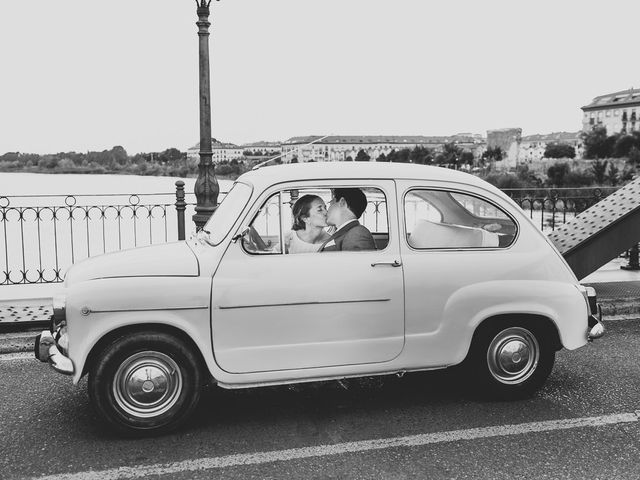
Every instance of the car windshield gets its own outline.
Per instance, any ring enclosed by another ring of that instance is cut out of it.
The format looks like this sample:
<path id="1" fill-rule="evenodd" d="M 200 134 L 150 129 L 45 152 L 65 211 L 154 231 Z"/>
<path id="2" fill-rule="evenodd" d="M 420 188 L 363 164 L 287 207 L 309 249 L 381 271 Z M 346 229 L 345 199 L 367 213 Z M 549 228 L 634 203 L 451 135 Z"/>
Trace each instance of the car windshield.
<path id="1" fill-rule="evenodd" d="M 229 232 L 242 210 L 246 205 L 251 196 L 252 188 L 250 185 L 239 182 L 235 182 L 231 189 L 221 202 L 213 214 L 207 222 L 203 229 L 210 233 L 208 242 L 213 245 L 219 244 Z"/>

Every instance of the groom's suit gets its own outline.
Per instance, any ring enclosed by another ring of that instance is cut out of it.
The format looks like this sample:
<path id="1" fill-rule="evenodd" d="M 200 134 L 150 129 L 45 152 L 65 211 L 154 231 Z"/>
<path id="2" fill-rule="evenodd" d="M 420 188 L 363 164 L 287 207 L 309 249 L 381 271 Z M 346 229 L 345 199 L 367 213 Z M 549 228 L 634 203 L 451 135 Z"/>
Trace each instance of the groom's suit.
<path id="1" fill-rule="evenodd" d="M 321 247 L 320 251 L 342 251 L 365 250 L 376 250 L 376 246 L 372 235 L 369 230 L 357 221 L 352 221 L 334 233 L 328 241 Z"/>

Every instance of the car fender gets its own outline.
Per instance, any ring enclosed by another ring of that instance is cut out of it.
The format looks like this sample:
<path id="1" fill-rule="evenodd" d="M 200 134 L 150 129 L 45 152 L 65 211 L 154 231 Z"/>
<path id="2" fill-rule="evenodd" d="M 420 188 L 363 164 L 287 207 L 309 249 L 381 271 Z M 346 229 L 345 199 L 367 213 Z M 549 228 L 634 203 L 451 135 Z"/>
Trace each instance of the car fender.
<path id="1" fill-rule="evenodd" d="M 199 277 L 132 277 L 126 278 L 100 279 L 79 283 L 66 290 L 66 312 L 69 340 L 69 356 L 75 367 L 73 380 L 76 384 L 81 378 L 88 355 L 102 338 L 119 329 L 136 328 L 146 325 L 164 325 L 180 330 L 189 337 L 200 351 L 210 371 L 214 366 L 210 332 L 210 295 L 211 279 Z"/>
<path id="2" fill-rule="evenodd" d="M 574 284 L 561 282 L 526 280 L 518 280 L 484 282 L 466 286 L 456 291 L 448 300 L 445 305 L 439 338 L 446 344 L 454 346 L 453 363 L 459 363 L 465 358 L 470 346 L 474 332 L 484 321 L 498 315 L 520 314 L 542 316 L 551 320 L 557 329 L 562 346 L 568 349 L 575 349 L 587 343 L 586 335 L 588 312 L 584 298 Z"/>

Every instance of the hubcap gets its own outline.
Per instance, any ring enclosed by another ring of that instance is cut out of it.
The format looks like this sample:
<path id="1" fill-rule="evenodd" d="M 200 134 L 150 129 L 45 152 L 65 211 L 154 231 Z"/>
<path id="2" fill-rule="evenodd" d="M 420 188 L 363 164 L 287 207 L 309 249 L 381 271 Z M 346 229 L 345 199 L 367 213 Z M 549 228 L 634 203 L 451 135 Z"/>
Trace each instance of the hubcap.
<path id="1" fill-rule="evenodd" d="M 113 386 L 113 393 L 118 406 L 130 415 L 142 418 L 147 418 L 161 415 L 172 407 L 176 402 L 182 389 L 182 377 L 177 363 L 171 358 L 163 353 L 152 351 L 146 351 L 137 353 L 123 361 L 115 374 Z"/>
<path id="2" fill-rule="evenodd" d="M 520 327 L 512 327 L 498 333 L 490 343 L 487 353 L 489 371 L 495 379 L 502 383 L 511 385 L 521 383 L 530 377 L 536 369 L 539 360 L 540 352 L 538 341 L 530 331 Z"/>

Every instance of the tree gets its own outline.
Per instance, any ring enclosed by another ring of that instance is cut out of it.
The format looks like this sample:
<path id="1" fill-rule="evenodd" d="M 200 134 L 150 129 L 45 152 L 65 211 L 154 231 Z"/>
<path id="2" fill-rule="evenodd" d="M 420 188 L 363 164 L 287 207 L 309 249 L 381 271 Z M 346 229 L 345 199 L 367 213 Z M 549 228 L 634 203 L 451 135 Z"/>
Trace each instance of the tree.
<path id="1" fill-rule="evenodd" d="M 383 153 L 381 153 L 376 159 L 377 162 L 388 162 L 387 156 Z"/>
<path id="2" fill-rule="evenodd" d="M 445 160 L 445 163 L 450 163 L 456 165 L 459 163 L 463 150 L 453 142 L 449 142 L 444 144 L 442 154 Z"/>
<path id="3" fill-rule="evenodd" d="M 566 163 L 557 163 L 557 164 L 550 166 L 547 171 L 547 175 L 548 179 L 547 181 L 549 185 L 557 187 L 561 187 L 565 185 L 565 181 L 566 177 L 570 171 L 570 166 Z"/>
<path id="4" fill-rule="evenodd" d="M 433 152 L 430 148 L 420 146 L 416 146 L 415 148 L 410 151 L 409 159 L 412 163 L 421 164 L 431 164 L 433 161 Z"/>
<path id="5" fill-rule="evenodd" d="M 606 158 L 611 156 L 612 152 L 612 145 L 615 141 L 612 142 L 607 135 L 606 128 L 604 127 L 596 127 L 591 131 L 583 134 L 583 140 L 585 148 L 585 158 L 590 159 Z"/>
<path id="6" fill-rule="evenodd" d="M 562 143 L 551 143 L 546 146 L 544 154 L 544 158 L 569 158 L 573 159 L 576 155 L 575 148 L 570 145 Z"/>
<path id="7" fill-rule="evenodd" d="M 472 165 L 474 161 L 474 157 L 472 152 L 468 151 L 463 151 L 461 155 L 460 160 L 462 164 Z"/>
<path id="8" fill-rule="evenodd" d="M 118 165 L 126 165 L 128 162 L 128 156 L 126 150 L 121 146 L 115 146 L 108 152 L 110 155 L 110 161 Z"/>
<path id="9" fill-rule="evenodd" d="M 357 154 L 355 158 L 355 161 L 360 162 L 366 162 L 370 161 L 370 155 L 366 153 L 363 149 L 360 149 Z"/>
<path id="10" fill-rule="evenodd" d="M 161 152 L 157 156 L 157 160 L 164 163 L 173 163 L 187 157 L 186 154 L 175 148 L 169 148 Z"/>
<path id="11" fill-rule="evenodd" d="M 616 186 L 619 182 L 619 170 L 613 163 L 609 163 L 609 168 L 606 175 L 606 179 L 612 186 Z"/>
<path id="12" fill-rule="evenodd" d="M 503 152 L 501 148 L 502 147 L 497 146 L 496 147 L 492 147 L 488 148 L 485 152 L 484 151 L 481 158 L 484 160 L 494 161 L 498 161 L 502 160 L 503 156 Z"/>
<path id="13" fill-rule="evenodd" d="M 640 165 L 640 148 L 639 148 L 635 146 L 630 149 L 630 150 L 628 154 L 628 159 L 630 164 L 635 165 Z"/>
<path id="14" fill-rule="evenodd" d="M 633 135 L 620 135 L 616 140 L 613 147 L 613 156 L 618 158 L 623 157 L 628 157 L 632 148 L 636 148 L 640 147 L 640 137 Z"/>
<path id="15" fill-rule="evenodd" d="M 392 150 L 387 156 L 387 161 L 391 162 L 402 163 L 410 163 L 410 159 L 411 151 L 407 148 L 398 151 Z"/>
<path id="16" fill-rule="evenodd" d="M 604 161 L 596 160 L 592 166 L 591 170 L 594 176 L 596 184 L 601 185 L 604 183 L 606 170 L 608 165 L 608 161 Z"/>

